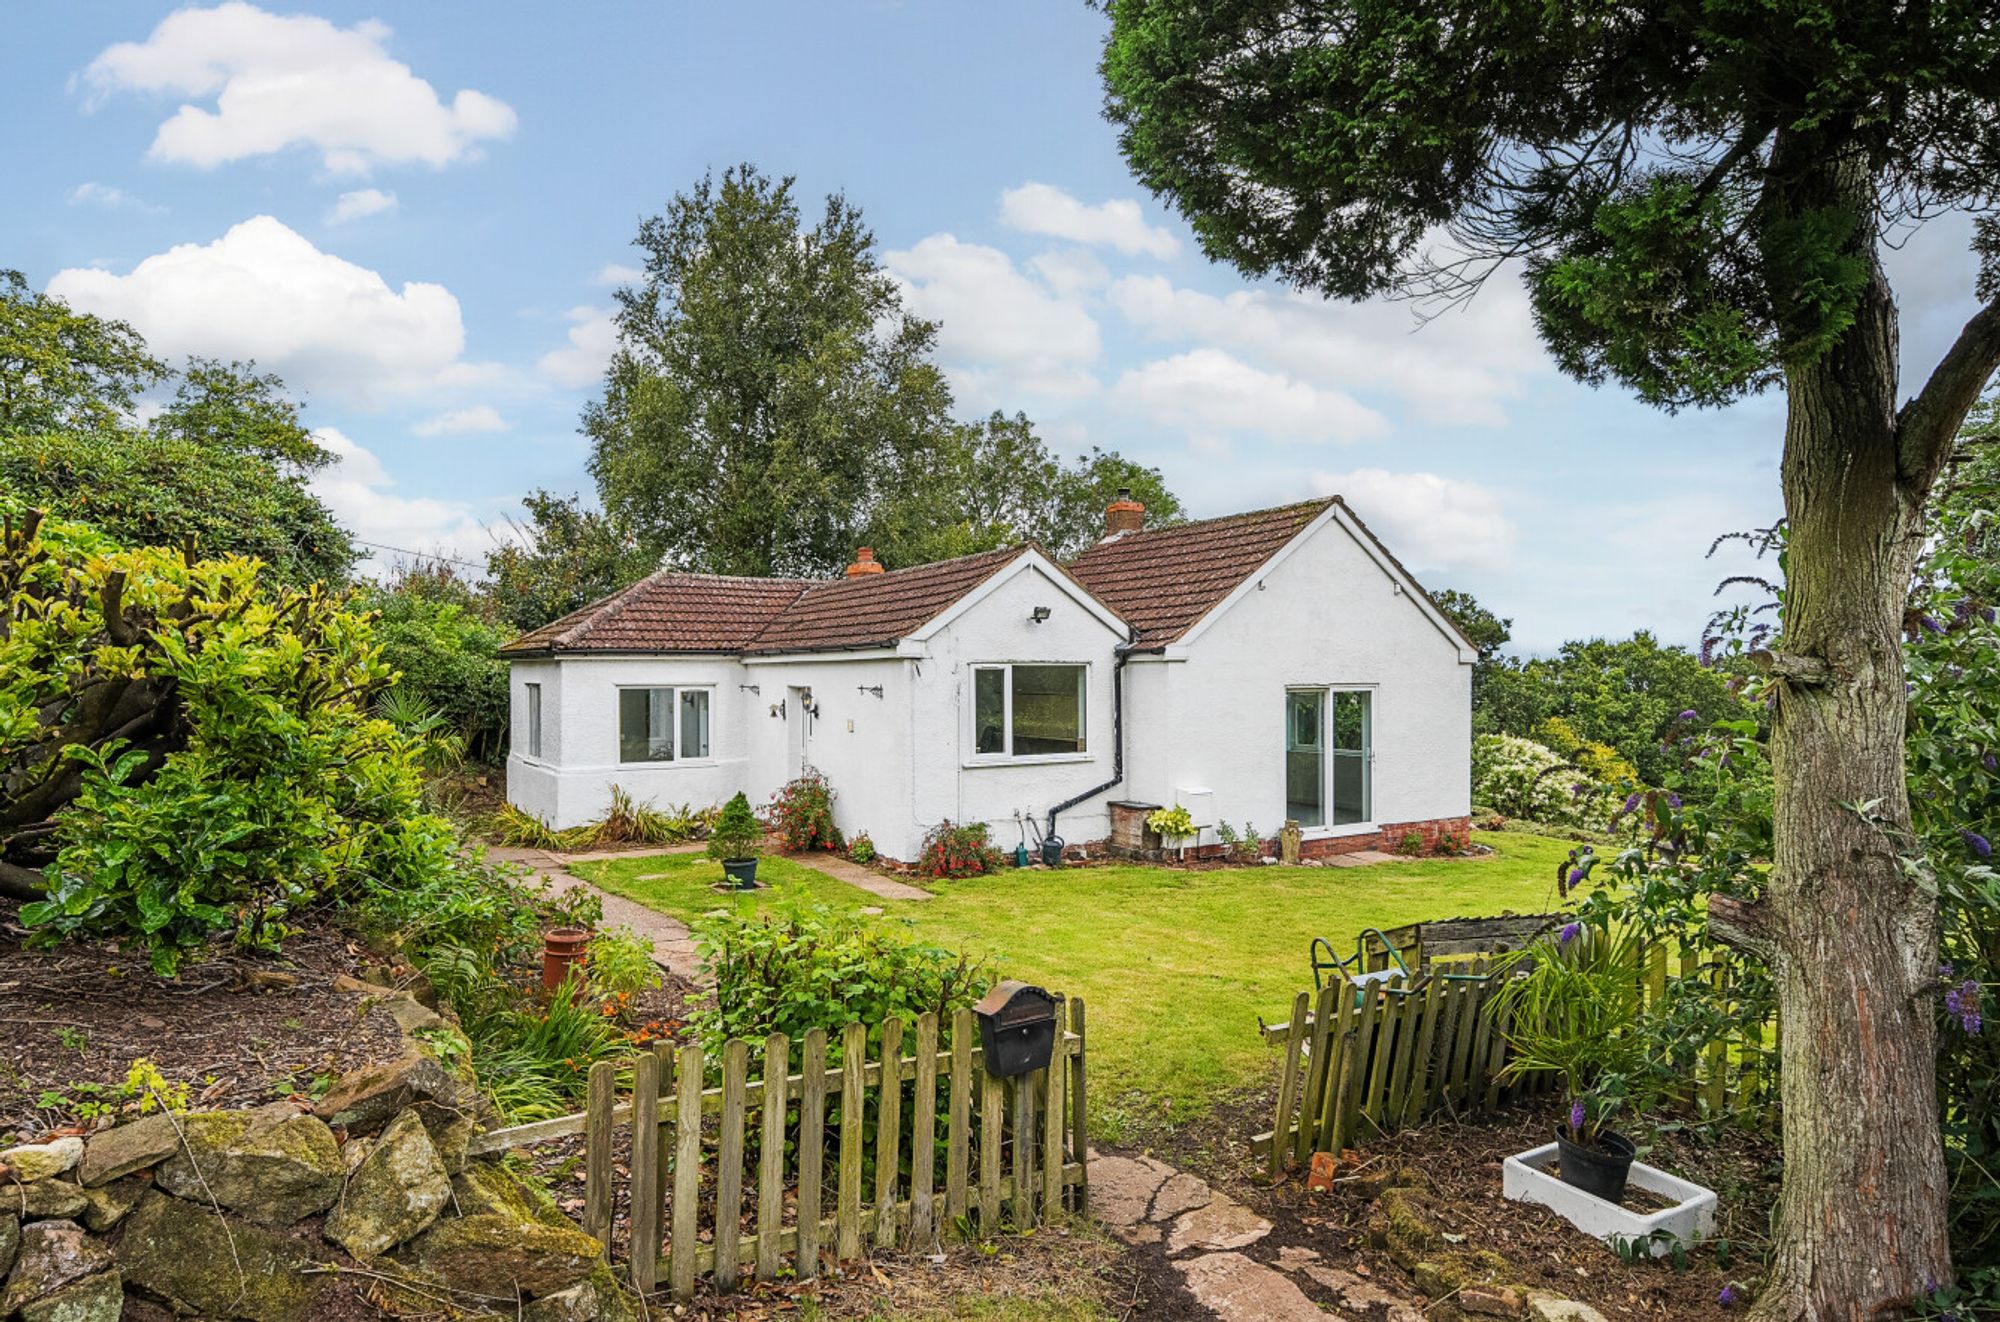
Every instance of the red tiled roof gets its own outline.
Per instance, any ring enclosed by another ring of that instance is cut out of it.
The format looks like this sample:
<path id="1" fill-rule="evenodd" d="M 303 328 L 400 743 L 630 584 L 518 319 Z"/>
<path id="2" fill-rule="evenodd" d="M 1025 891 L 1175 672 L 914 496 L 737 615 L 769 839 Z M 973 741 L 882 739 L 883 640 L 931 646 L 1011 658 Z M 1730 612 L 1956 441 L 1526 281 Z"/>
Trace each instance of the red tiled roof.
<path id="1" fill-rule="evenodd" d="M 1177 640 L 1339 498 L 1329 497 L 1300 504 L 1108 537 L 1083 553 L 1070 567 L 1075 577 L 1135 628 L 1139 649 L 1157 648 Z"/>
<path id="2" fill-rule="evenodd" d="M 1030 548 L 1019 545 L 950 560 L 859 577 L 811 583 L 744 650 L 759 653 L 847 649 L 891 645 L 932 619 Z"/>
<path id="3" fill-rule="evenodd" d="M 740 652 L 809 586 L 803 580 L 754 578 L 662 571 L 518 638 L 501 650 L 509 654 L 606 651 Z"/>

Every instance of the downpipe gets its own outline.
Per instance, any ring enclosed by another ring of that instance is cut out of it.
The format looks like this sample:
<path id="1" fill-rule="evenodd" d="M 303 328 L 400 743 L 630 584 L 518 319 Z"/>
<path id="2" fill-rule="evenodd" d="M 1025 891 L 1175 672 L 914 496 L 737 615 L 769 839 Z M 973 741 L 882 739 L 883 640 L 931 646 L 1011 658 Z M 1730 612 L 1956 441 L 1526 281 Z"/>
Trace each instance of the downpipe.
<path id="1" fill-rule="evenodd" d="M 1048 809 L 1046 839 L 1060 842 L 1056 832 L 1057 817 L 1060 813 L 1120 785 L 1124 777 L 1123 720 L 1123 701 L 1122 676 L 1133 649 L 1130 643 L 1117 647 L 1113 675 L 1114 700 L 1113 765 L 1111 778 Z"/>

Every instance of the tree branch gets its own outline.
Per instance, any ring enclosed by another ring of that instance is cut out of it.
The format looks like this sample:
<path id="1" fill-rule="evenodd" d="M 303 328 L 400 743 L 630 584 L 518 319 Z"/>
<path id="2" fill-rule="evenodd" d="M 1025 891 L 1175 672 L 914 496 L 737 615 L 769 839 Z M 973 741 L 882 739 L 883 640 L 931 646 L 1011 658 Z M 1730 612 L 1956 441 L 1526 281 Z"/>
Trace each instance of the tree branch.
<path id="1" fill-rule="evenodd" d="M 1969 320 L 1919 393 L 1905 404 L 1897 417 L 1899 477 L 1916 491 L 1927 491 L 1947 457 L 1960 426 L 1996 368 L 2000 368 L 2000 300 L 1994 300 Z"/>
<path id="2" fill-rule="evenodd" d="M 1710 934 L 1723 944 L 1769 964 L 1776 949 L 1776 938 L 1768 908 L 1763 901 L 1747 902 L 1726 896 L 1711 894 L 1708 901 L 1708 926 Z"/>
<path id="3" fill-rule="evenodd" d="M 0 863 L 0 895 L 25 901 L 36 901 L 45 898 L 46 880 L 41 872 L 7 863 Z"/>
<path id="4" fill-rule="evenodd" d="M 1801 685 L 1816 685 L 1826 683 L 1831 673 L 1828 663 L 1817 657 L 1759 649 L 1749 653 L 1747 659 L 1766 673 Z"/>

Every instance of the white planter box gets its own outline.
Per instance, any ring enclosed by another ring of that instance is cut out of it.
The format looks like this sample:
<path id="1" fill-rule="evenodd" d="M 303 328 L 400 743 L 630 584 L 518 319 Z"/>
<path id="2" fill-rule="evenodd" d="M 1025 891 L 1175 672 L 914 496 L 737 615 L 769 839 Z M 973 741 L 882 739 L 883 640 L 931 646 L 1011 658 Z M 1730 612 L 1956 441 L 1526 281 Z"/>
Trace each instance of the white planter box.
<path id="1" fill-rule="evenodd" d="M 1636 1161 L 1631 1166 L 1627 1187 L 1642 1189 L 1674 1201 L 1674 1205 L 1646 1215 L 1608 1202 L 1560 1180 L 1542 1168 L 1556 1156 L 1557 1146 L 1553 1143 L 1507 1158 L 1503 1164 L 1503 1193 L 1507 1199 L 1541 1204 L 1551 1208 L 1579 1229 L 1607 1242 L 1634 1241 L 1651 1257 L 1669 1254 L 1674 1239 L 1689 1247 L 1712 1233 L 1717 1196 L 1713 1191 Z"/>

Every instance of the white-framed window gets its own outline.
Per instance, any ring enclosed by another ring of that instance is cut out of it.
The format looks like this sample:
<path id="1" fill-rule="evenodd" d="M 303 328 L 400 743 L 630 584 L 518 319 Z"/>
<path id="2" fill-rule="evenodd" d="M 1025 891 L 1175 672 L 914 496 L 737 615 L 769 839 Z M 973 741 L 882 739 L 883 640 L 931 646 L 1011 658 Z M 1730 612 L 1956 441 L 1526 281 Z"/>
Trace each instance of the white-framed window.
<path id="1" fill-rule="evenodd" d="M 710 688 L 648 687 L 621 687 L 618 691 L 619 763 L 624 764 L 659 763 L 707 759 L 710 755 L 710 721 L 713 694 Z"/>
<path id="2" fill-rule="evenodd" d="M 1306 828 L 1355 826 L 1372 822 L 1372 692 L 1366 689 L 1290 688 L 1285 694 L 1285 816 Z"/>
<path id="3" fill-rule="evenodd" d="M 975 665 L 972 678 L 972 756 L 979 760 L 1020 759 L 1084 755 L 1087 751 L 1087 665 L 1070 663 L 1011 663 Z"/>
<path id="4" fill-rule="evenodd" d="M 542 684 L 528 681 L 525 685 L 525 728 L 524 739 L 526 756 L 537 758 L 542 757 Z"/>

